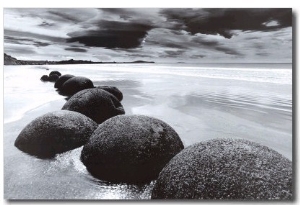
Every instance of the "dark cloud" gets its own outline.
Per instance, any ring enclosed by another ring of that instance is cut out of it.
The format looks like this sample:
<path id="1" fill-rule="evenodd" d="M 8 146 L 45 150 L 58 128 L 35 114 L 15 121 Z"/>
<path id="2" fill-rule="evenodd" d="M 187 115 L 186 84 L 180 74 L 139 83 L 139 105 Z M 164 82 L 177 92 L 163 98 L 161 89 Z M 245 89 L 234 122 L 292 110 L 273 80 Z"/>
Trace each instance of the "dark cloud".
<path id="1" fill-rule="evenodd" d="M 190 58 L 195 59 L 197 59 L 206 57 L 206 55 L 202 55 L 198 54 L 199 55 L 194 55 L 190 56 Z"/>
<path id="2" fill-rule="evenodd" d="M 108 21 L 102 20 L 94 23 L 93 25 L 98 26 L 99 30 L 86 30 L 77 32 L 67 33 L 70 37 L 66 42 L 78 42 L 83 44 L 87 46 L 96 47 L 102 47 L 111 49 L 114 48 L 134 48 L 139 47 L 146 36 L 148 31 L 153 27 L 147 24 L 137 23 L 132 22 L 128 22 Z"/>
<path id="3" fill-rule="evenodd" d="M 176 35 L 185 35 L 182 31 L 174 30 L 170 30 L 170 32 Z"/>
<path id="4" fill-rule="evenodd" d="M 253 45 L 253 47 L 259 50 L 264 48 L 264 45 L 262 43 L 254 42 Z"/>
<path id="5" fill-rule="evenodd" d="M 80 20 L 78 18 L 73 15 L 70 15 L 66 13 L 59 11 L 61 10 L 54 11 L 52 10 L 47 12 L 49 13 L 60 18 L 61 18 L 62 22 L 63 21 L 79 22 Z"/>
<path id="6" fill-rule="evenodd" d="M 11 54 L 12 56 L 16 56 L 16 54 L 20 55 L 29 54 L 36 54 L 36 51 L 31 48 L 27 47 L 6 47 L 8 48 L 4 48 L 4 52 L 8 54 Z"/>
<path id="7" fill-rule="evenodd" d="M 44 21 L 42 23 L 37 26 L 44 27 L 51 27 L 56 25 L 53 23 L 51 23 Z"/>
<path id="8" fill-rule="evenodd" d="M 292 29 L 291 25 L 292 17 L 291 9 L 167 9 L 111 8 L 105 9 L 83 8 L 73 9 L 57 8 L 33 9 L 4 9 L 5 20 L 4 25 L 4 46 L 8 49 L 16 48 L 22 57 L 31 56 L 29 57 L 47 55 L 53 58 L 64 58 L 73 50 L 72 56 L 82 58 L 103 59 L 110 58 L 117 61 L 124 61 L 128 59 L 152 57 L 159 61 L 179 61 L 191 60 L 205 62 L 226 62 L 243 60 L 250 62 L 255 60 L 268 62 L 274 59 L 278 61 L 290 61 L 292 54 Z M 26 53 L 23 47 L 32 48 Z M 39 55 L 31 55 L 35 51 Z M 101 55 L 95 58 L 94 54 Z M 58 57 L 56 52 L 61 52 Z"/>
<path id="9" fill-rule="evenodd" d="M 111 49 L 114 48 L 134 48 L 140 46 L 143 39 L 146 35 L 148 33 L 141 31 L 125 31 L 111 30 L 109 31 L 91 31 L 87 35 L 75 37 L 73 37 L 67 40 L 67 42 L 71 43 L 72 42 L 78 42 L 84 44 L 85 46 L 98 47 L 102 47 Z"/>
<path id="10" fill-rule="evenodd" d="M 269 54 L 265 52 L 260 52 L 256 53 L 257 56 L 261 56 L 264 57 L 269 56 Z"/>
<path id="11" fill-rule="evenodd" d="M 44 42 L 42 42 L 28 38 L 20 38 L 9 36 L 4 36 L 4 41 L 8 43 L 10 43 L 22 45 L 33 45 L 37 47 L 41 47 L 48 46 L 51 44 Z"/>
<path id="12" fill-rule="evenodd" d="M 133 57 L 142 57 L 142 58 L 146 57 L 146 58 L 151 56 L 144 54 L 126 54 L 126 56 Z"/>
<path id="13" fill-rule="evenodd" d="M 147 40 L 147 44 L 149 44 L 163 47 L 170 48 L 185 49 L 189 48 L 187 47 L 189 46 L 182 43 L 184 42 L 179 42 L 163 41 L 163 40 L 161 41 L 157 40 L 159 41 L 155 40 L 156 41 L 152 40 Z"/>
<path id="14" fill-rule="evenodd" d="M 182 49 L 186 49 L 189 47 L 187 46 L 183 44 L 182 45 L 182 41 L 181 43 L 168 42 L 159 43 L 165 47 L 174 48 Z"/>
<path id="15" fill-rule="evenodd" d="M 258 36 L 254 36 L 252 37 L 246 37 L 245 40 L 258 40 L 262 38 Z"/>
<path id="16" fill-rule="evenodd" d="M 80 52 L 87 52 L 87 50 L 82 48 L 70 47 L 69 48 L 65 48 L 65 50 L 69 51 Z"/>
<path id="17" fill-rule="evenodd" d="M 4 30 L 4 35 L 6 36 L 23 38 L 34 39 L 36 42 L 37 40 L 35 39 L 50 41 L 48 42 L 58 43 L 62 43 L 66 41 L 66 39 L 57 37 L 50 36 L 41 34 L 28 32 L 20 31 L 5 29 Z"/>
<path id="18" fill-rule="evenodd" d="M 167 50 L 163 52 L 166 54 L 162 55 L 162 57 L 168 57 L 166 58 L 172 57 L 170 58 L 175 57 L 179 57 L 183 55 L 181 54 L 183 54 L 187 51 L 183 50 L 177 50 L 175 51 L 171 50 Z"/>
<path id="19" fill-rule="evenodd" d="M 217 46 L 213 48 L 215 49 L 215 50 L 223 52 L 226 54 L 238 56 L 243 56 L 243 54 L 231 48 L 230 48 L 223 46 Z"/>
<path id="20" fill-rule="evenodd" d="M 132 16 L 136 16 L 136 13 L 128 9 L 118 8 L 100 8 L 102 9 L 98 9 L 109 14 L 117 15 L 118 16 L 122 19 L 127 20 L 132 18 Z"/>
<path id="21" fill-rule="evenodd" d="M 242 56 L 244 55 L 240 52 L 234 49 L 224 45 L 218 41 L 214 40 L 210 40 L 200 37 L 195 37 L 197 38 L 193 38 L 192 41 L 194 43 L 196 43 L 204 48 L 210 49 L 213 50 L 220 51 L 226 54 L 238 56 Z"/>
<path id="22" fill-rule="evenodd" d="M 232 31 L 234 30 L 251 31 L 272 31 L 278 29 L 292 26 L 292 9 L 286 9 L 282 8 L 278 9 L 252 9 L 248 8 L 240 9 L 225 9 L 216 8 L 212 9 L 165 9 L 161 10 L 160 14 L 166 17 L 168 21 L 176 22 L 177 24 L 175 29 L 180 29 L 185 30 L 193 34 L 199 33 L 206 34 L 211 34 L 215 35 L 218 34 L 226 38 L 231 38 L 233 34 Z M 277 22 L 276 24 L 272 23 L 268 24 L 270 22 Z"/>

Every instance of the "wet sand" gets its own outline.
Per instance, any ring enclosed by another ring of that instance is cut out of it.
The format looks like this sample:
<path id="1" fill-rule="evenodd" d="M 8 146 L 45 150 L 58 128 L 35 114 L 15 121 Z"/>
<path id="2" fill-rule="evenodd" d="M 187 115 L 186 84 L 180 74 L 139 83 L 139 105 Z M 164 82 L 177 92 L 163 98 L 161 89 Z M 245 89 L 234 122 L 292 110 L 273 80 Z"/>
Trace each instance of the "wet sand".
<path id="1" fill-rule="evenodd" d="M 96 179 L 89 175 L 79 158 L 82 147 L 59 155 L 54 160 L 41 160 L 25 154 L 14 147 L 14 142 L 21 130 L 30 122 L 37 117 L 51 111 L 60 110 L 66 101 L 64 96 L 60 96 L 55 90 L 52 83 L 43 83 L 39 79 L 42 75 L 47 74 L 52 70 L 58 70 L 63 74 L 81 75 L 92 79 L 95 85 L 106 85 L 118 87 L 123 93 L 124 98 L 122 102 L 127 115 L 132 114 L 141 114 L 155 117 L 164 121 L 173 127 L 182 139 L 185 147 L 198 142 L 215 138 L 243 138 L 271 147 L 292 161 L 292 134 L 291 99 L 282 102 L 276 93 L 271 93 L 275 86 L 264 83 L 258 83 L 224 80 L 220 79 L 216 82 L 206 78 L 184 77 L 177 75 L 167 75 L 159 73 L 142 73 L 137 74 L 133 71 L 119 72 L 115 69 L 106 69 L 97 71 L 93 70 L 73 69 L 69 67 L 50 66 L 34 67 L 24 67 L 25 72 L 20 72 L 20 67 L 12 67 L 6 66 L 4 73 L 4 195 L 5 199 L 149 199 L 153 183 L 142 186 L 138 186 L 122 184 L 110 184 Z M 291 91 L 291 85 L 274 85 L 283 89 L 283 93 Z M 256 95 L 256 91 L 261 93 L 263 89 L 262 95 L 269 93 L 267 97 Z M 252 93 L 257 99 L 246 96 Z M 246 88 L 250 90 L 244 96 Z M 271 103 L 265 101 L 270 98 Z M 233 89 L 236 96 L 232 95 Z M 30 78 L 25 81 L 26 76 Z"/>

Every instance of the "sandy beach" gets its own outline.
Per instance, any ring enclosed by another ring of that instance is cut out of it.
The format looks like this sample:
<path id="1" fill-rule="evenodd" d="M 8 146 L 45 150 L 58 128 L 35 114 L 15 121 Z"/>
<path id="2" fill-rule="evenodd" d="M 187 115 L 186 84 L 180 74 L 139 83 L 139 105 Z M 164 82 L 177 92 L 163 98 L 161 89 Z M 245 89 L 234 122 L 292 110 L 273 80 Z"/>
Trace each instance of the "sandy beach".
<path id="1" fill-rule="evenodd" d="M 40 77 L 54 70 L 58 70 L 63 74 L 72 74 L 78 76 L 84 76 L 91 79 L 95 86 L 100 85 L 116 86 L 122 91 L 124 98 L 122 102 L 126 115 L 139 114 L 155 117 L 164 121 L 173 127 L 179 135 L 183 142 L 185 147 L 201 141 L 217 138 L 241 138 L 260 143 L 275 150 L 292 161 L 292 86 L 290 65 L 270 71 L 266 68 L 248 68 L 239 77 L 236 73 L 237 69 L 215 68 L 213 73 L 205 68 L 199 70 L 195 67 L 176 67 L 172 70 L 168 65 L 123 65 L 64 65 L 43 66 L 4 66 L 4 198 L 9 199 L 149 199 L 153 183 L 140 186 L 121 184 L 110 184 L 93 178 L 86 170 L 79 158 L 82 147 L 59 155 L 54 160 L 41 160 L 21 152 L 14 146 L 14 142 L 21 130 L 34 119 L 48 112 L 60 110 L 66 101 L 65 97 L 58 94 L 53 87 L 53 83 L 40 81 Z M 255 75 L 261 77 L 255 79 Z"/>

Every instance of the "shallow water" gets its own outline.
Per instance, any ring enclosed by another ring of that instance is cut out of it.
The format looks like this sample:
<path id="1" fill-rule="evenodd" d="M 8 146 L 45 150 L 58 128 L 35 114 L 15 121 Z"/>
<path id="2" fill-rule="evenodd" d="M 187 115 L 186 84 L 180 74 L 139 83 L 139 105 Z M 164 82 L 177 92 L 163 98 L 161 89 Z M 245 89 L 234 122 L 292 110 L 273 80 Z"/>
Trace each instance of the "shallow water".
<path id="1" fill-rule="evenodd" d="M 269 64 L 258 65 L 254 64 L 224 65 L 197 65 L 117 64 L 116 65 L 62 65 L 40 66 L 4 66 L 4 198 L 9 199 L 149 199 L 153 183 L 142 186 L 137 186 L 122 184 L 110 184 L 96 179 L 89 175 L 79 158 L 82 147 L 59 155 L 54 160 L 41 160 L 23 153 L 13 146 L 14 141 L 22 129 L 32 120 L 48 112 L 61 109 L 65 102 L 65 97 L 58 95 L 54 88 L 52 83 L 44 83 L 39 80 L 42 75 L 48 74 L 53 70 L 57 70 L 64 74 L 70 74 L 88 77 L 97 85 L 109 85 L 118 87 L 123 93 L 124 97 L 122 103 L 127 114 L 143 114 L 158 118 L 168 123 L 177 131 L 185 146 L 205 140 L 216 138 L 243 138 L 271 147 L 292 161 L 292 70 L 290 64 L 273 65 Z"/>

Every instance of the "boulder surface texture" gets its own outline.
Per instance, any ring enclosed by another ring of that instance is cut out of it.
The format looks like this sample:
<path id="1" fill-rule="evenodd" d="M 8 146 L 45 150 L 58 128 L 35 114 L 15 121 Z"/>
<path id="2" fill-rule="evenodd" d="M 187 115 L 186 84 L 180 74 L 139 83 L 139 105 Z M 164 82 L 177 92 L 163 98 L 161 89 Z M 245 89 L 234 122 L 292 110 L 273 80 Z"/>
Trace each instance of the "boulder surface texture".
<path id="1" fill-rule="evenodd" d="M 37 118 L 28 124 L 20 133 L 15 141 L 15 145 L 18 149 L 31 155 L 36 156 L 40 158 L 53 158 L 56 154 L 65 152 L 66 151 L 74 149 L 83 145 L 88 141 L 93 132 L 97 128 L 98 124 L 93 121 L 89 118 L 79 113 L 65 110 L 61 110 L 59 111 L 51 112 Z"/>
<path id="2" fill-rule="evenodd" d="M 113 95 L 121 102 L 123 98 L 123 95 L 121 91 L 116 87 L 112 86 L 97 86 L 96 88 L 102 89 L 112 94 Z"/>
<path id="3" fill-rule="evenodd" d="M 90 118 L 99 124 L 103 122 L 108 119 L 117 115 L 125 114 L 124 108 L 120 102 L 116 97 L 109 93 L 101 89 L 95 88 L 86 89 L 79 92 L 74 95 L 66 102 L 62 108 L 64 110 L 68 110 L 78 112 L 83 114 Z"/>
<path id="4" fill-rule="evenodd" d="M 146 183 L 157 178 L 159 173 L 162 169 L 169 161 L 174 156 L 183 149 L 183 143 L 174 129 L 164 122 L 158 119 L 146 116 L 138 115 L 119 115 L 106 121 L 97 128 L 91 137 L 89 141 L 83 148 L 81 155 L 81 160 L 88 170 L 94 177 L 111 182 L 122 182 L 135 184 Z"/>
<path id="5" fill-rule="evenodd" d="M 61 76 L 60 76 L 58 80 L 55 82 L 54 87 L 54 88 L 61 89 L 62 85 L 68 80 L 73 77 L 75 77 L 74 75 L 66 74 Z"/>
<path id="6" fill-rule="evenodd" d="M 269 148 L 256 143 L 241 139 L 215 139 L 196 144 L 188 147 L 175 156 L 160 173 L 153 190 L 151 199 L 209 199 L 264 200 L 286 200 L 292 198 L 292 163 L 280 154 Z"/>
<path id="7" fill-rule="evenodd" d="M 73 95 L 78 92 L 85 89 L 92 88 L 94 87 L 93 83 L 89 78 L 78 76 L 74 77 L 73 77 L 64 82 L 61 88 L 61 92 L 62 94 L 70 96 Z"/>

